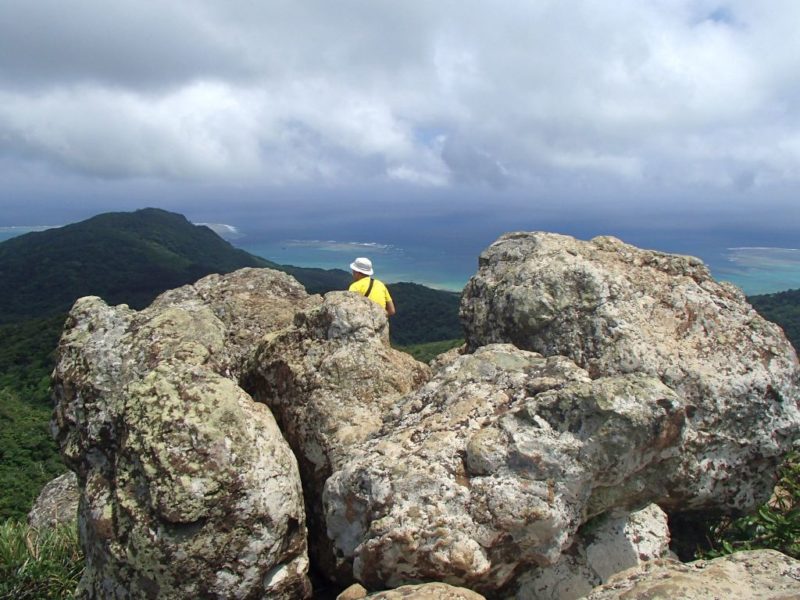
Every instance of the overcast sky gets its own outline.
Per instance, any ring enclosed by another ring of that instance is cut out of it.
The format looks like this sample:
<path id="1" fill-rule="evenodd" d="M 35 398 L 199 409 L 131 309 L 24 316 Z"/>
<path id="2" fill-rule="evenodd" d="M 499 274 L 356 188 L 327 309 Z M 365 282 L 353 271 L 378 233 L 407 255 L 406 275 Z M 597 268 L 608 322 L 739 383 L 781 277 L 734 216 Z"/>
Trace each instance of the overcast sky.
<path id="1" fill-rule="evenodd" d="M 543 228 L 571 222 L 608 223 L 609 228 L 753 229 L 785 246 L 797 237 L 800 156 L 800 1 L 600 0 L 409 1 L 251 0 L 3 0 L 0 4 L 0 201 L 5 206 L 0 225 L 79 219 L 99 211 L 154 205 L 182 211 L 198 221 L 246 219 L 248 210 L 268 211 L 295 227 L 323 215 L 328 228 L 359 217 L 364 224 L 393 214 L 410 223 L 415 216 L 446 224 L 448 218 L 494 223 L 503 228 Z"/>

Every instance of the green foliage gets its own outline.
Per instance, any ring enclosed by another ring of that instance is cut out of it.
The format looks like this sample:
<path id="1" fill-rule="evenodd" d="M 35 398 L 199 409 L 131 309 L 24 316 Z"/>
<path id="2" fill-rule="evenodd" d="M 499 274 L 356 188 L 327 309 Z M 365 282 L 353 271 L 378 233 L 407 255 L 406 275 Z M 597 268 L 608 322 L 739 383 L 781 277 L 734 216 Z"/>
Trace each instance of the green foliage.
<path id="1" fill-rule="evenodd" d="M 789 340 L 796 349 L 800 349 L 800 289 L 796 289 L 773 294 L 749 296 L 748 300 L 763 317 L 781 326 Z"/>
<path id="2" fill-rule="evenodd" d="M 0 323 L 10 323 L 67 311 L 78 297 L 97 294 L 110 304 L 126 303 L 136 308 L 145 307 L 159 292 L 193 282 L 210 273 L 226 273 L 246 266 L 261 267 L 276 265 L 231 246 L 207 227 L 193 225 L 180 215 L 156 209 L 145 209 L 130 213 L 106 213 L 82 222 L 44 231 L 26 234 L 0 243 L 0 277 L 4 284 L 0 292 Z"/>
<path id="3" fill-rule="evenodd" d="M 34 319 L 14 324 L 0 325 L 0 388 L 12 389 L 21 397 L 40 403 L 48 402 L 49 377 L 54 366 L 54 354 L 66 315 L 59 314 L 48 318 Z"/>
<path id="4" fill-rule="evenodd" d="M 309 294 L 324 294 L 330 291 L 339 290 L 346 290 L 352 281 L 352 277 L 350 273 L 337 269 L 333 269 L 329 270 L 317 268 L 298 267 L 287 265 L 276 265 L 274 268 L 285 272 L 291 275 L 301 283 Z"/>
<path id="5" fill-rule="evenodd" d="M 452 349 L 464 345 L 464 339 L 453 339 L 412 345 L 396 348 L 411 355 L 417 360 L 421 362 L 428 363 L 439 355 Z"/>
<path id="6" fill-rule="evenodd" d="M 800 560 L 800 452 L 795 452 L 790 454 L 779 472 L 779 479 L 773 499 L 768 503 L 761 506 L 754 514 L 736 519 L 726 517 L 711 524 L 708 531 L 710 550 L 700 554 L 704 558 L 713 558 L 741 550 L 764 549 L 774 549 Z"/>
<path id="7" fill-rule="evenodd" d="M 8 520 L 0 525 L 0 598 L 29 599 L 67 599 L 73 597 L 84 568 L 83 555 L 80 548 L 75 523 L 64 525 L 38 532 L 24 523 L 14 520 Z"/>
<path id="8" fill-rule="evenodd" d="M 66 470 L 57 451 L 56 445 L 49 432 L 49 422 L 52 410 L 49 406 L 23 401 L 13 391 L 4 388 L 0 392 L 0 519 L 15 518 L 24 518 L 44 484 Z"/>
<path id="9" fill-rule="evenodd" d="M 436 341 L 463 338 L 464 333 L 459 320 L 460 293 L 436 290 L 412 283 L 396 283 L 387 285 L 398 313 L 390 319 L 390 334 L 392 343 L 399 346 L 405 346 Z"/>

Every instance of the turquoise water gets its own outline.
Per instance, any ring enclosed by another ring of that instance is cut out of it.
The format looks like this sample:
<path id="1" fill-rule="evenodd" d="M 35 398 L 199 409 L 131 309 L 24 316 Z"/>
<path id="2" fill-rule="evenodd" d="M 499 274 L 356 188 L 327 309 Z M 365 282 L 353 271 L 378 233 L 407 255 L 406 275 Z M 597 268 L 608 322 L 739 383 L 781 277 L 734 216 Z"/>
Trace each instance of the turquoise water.
<path id="1" fill-rule="evenodd" d="M 411 281 L 439 289 L 460 291 L 477 269 L 478 254 L 486 244 L 451 243 L 449 247 L 436 246 L 420 238 L 404 245 L 378 242 L 301 239 L 264 239 L 259 236 L 242 234 L 233 226 L 221 224 L 208 225 L 236 246 L 254 254 L 278 263 L 306 267 L 349 270 L 349 265 L 357 256 L 366 256 L 372 260 L 378 277 L 387 282 Z M 800 288 L 800 248 L 746 247 L 706 247 L 696 250 L 685 248 L 683 252 L 699 257 L 707 264 L 716 279 L 729 281 L 740 287 L 748 295 L 769 293 Z M 25 233 L 46 230 L 50 226 L 0 226 L 0 242 Z"/>
<path id="2" fill-rule="evenodd" d="M 436 288 L 460 291 L 477 269 L 478 250 L 469 255 L 462 253 L 432 248 L 407 249 L 385 244 L 308 240 L 287 240 L 270 243 L 241 243 L 245 240 L 234 240 L 234 244 L 252 253 L 278 263 L 305 267 L 336 268 L 348 270 L 350 262 L 358 256 L 367 256 L 373 261 L 377 276 L 388 282 L 411 281 Z M 772 248 L 713 248 L 702 253 L 693 253 L 707 264 L 716 280 L 732 282 L 749 295 L 762 294 L 800 288 L 800 249 Z"/>
<path id="3" fill-rule="evenodd" d="M 285 240 L 274 242 L 262 242 L 242 240 L 233 240 L 234 245 L 256 255 L 280 264 L 350 271 L 349 265 L 356 257 L 365 256 L 372 260 L 376 276 L 387 282 L 413 282 L 440 289 L 460 291 L 477 268 L 477 256 L 454 260 L 454 253 L 439 249 L 409 249 L 387 244 L 363 242 L 343 242 L 331 240 Z"/>
<path id="4" fill-rule="evenodd" d="M 800 249 L 786 248 L 740 247 L 725 249 L 720 259 L 708 263 L 716 279 L 728 281 L 740 287 L 748 295 L 762 294 L 800 288 Z"/>

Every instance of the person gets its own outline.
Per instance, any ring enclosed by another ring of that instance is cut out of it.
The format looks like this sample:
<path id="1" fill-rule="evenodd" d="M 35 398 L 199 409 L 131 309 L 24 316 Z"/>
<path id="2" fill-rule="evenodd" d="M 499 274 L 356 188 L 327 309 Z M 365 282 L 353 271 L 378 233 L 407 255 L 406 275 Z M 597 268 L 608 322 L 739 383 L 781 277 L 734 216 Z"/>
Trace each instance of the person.
<path id="1" fill-rule="evenodd" d="M 373 277 L 374 273 L 372 263 L 368 258 L 362 257 L 358 257 L 350 266 L 353 278 L 353 283 L 349 286 L 348 290 L 358 293 L 367 297 L 381 306 L 386 310 L 387 316 L 391 316 L 396 313 L 395 306 L 387 288 L 382 282 Z"/>

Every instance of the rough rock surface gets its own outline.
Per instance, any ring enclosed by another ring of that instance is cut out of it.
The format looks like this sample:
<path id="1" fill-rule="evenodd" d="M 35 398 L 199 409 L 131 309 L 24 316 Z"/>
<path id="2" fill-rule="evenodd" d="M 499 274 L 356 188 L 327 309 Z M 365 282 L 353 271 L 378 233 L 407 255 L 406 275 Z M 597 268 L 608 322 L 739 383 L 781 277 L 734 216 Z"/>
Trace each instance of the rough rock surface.
<path id="1" fill-rule="evenodd" d="M 304 510 L 297 463 L 267 407 L 253 401 L 232 378 L 254 339 L 230 330 L 250 319 L 280 323 L 253 290 L 265 289 L 252 282 L 285 281 L 283 274 L 256 271 L 215 279 L 222 291 L 237 299 L 234 306 L 205 301 L 189 287 L 160 298 L 149 308 L 137 313 L 124 306 L 110 307 L 94 296 L 78 300 L 69 315 L 53 379 L 56 408 L 53 425 L 66 462 L 77 473 L 82 493 L 78 529 L 88 564 L 79 589 L 86 597 L 109 598 L 199 597 L 205 595 L 235 598 L 302 598 L 309 594 Z M 249 297 L 256 303 L 248 307 L 237 306 Z"/>
<path id="2" fill-rule="evenodd" d="M 387 315 L 376 303 L 350 292 L 330 292 L 319 306 L 296 314 L 294 325 L 270 336 L 256 354 L 246 385 L 257 399 L 263 401 L 272 409 L 299 461 L 305 491 L 309 526 L 319 559 L 326 568 L 333 563 L 322 512 L 321 500 L 323 487 L 329 475 L 347 459 L 358 445 L 381 429 L 385 416 L 391 412 L 401 397 L 421 386 L 429 377 L 429 368 L 405 353 L 394 350 L 389 346 Z"/>
<path id="3" fill-rule="evenodd" d="M 316 295 L 308 295 L 302 285 L 288 274 L 268 269 L 245 268 L 226 275 L 213 274 L 203 278 L 194 283 L 162 293 L 150 306 L 155 309 L 172 305 L 205 305 L 224 323 L 226 332 L 225 351 L 231 358 L 230 376 L 240 377 L 243 369 L 264 336 L 291 324 L 296 311 L 318 305 L 322 299 Z"/>
<path id="4" fill-rule="evenodd" d="M 491 595 L 512 584 L 515 577 L 532 566 L 553 564 L 572 543 L 575 532 L 588 518 L 614 508 L 627 507 L 631 497 L 606 493 L 610 489 L 632 488 L 635 496 L 665 496 L 664 464 L 674 460 L 685 418 L 679 397 L 656 378 L 635 374 L 591 380 L 588 373 L 563 356 L 548 358 L 507 345 L 491 345 L 458 358 L 443 368 L 420 390 L 401 399 L 379 435 L 365 442 L 346 464 L 327 481 L 324 498 L 328 531 L 342 562 L 351 562 L 355 578 L 374 590 L 422 580 L 440 580 Z"/>
<path id="5" fill-rule="evenodd" d="M 687 564 L 672 560 L 655 560 L 615 575 L 608 583 L 596 589 L 587 596 L 587 600 L 620 600 L 630 598 L 700 600 L 717 600 L 723 598 L 734 598 L 768 600 L 786 600 L 800 598 L 800 561 L 769 549 L 736 553 L 709 561 L 698 561 Z"/>
<path id="6" fill-rule="evenodd" d="M 425 584 L 402 586 L 395 589 L 371 594 L 366 597 L 375 600 L 484 600 L 484 596 L 470 590 L 449 585 L 442 583 L 428 583 Z"/>
<path id="7" fill-rule="evenodd" d="M 499 341 L 547 355 L 569 356 L 593 377 L 640 373 L 657 377 L 678 394 L 687 411 L 688 424 L 680 450 L 682 478 L 671 475 L 670 493 L 657 499 L 666 510 L 721 509 L 750 510 L 769 497 L 775 467 L 797 436 L 800 425 L 800 370 L 795 352 L 779 328 L 758 315 L 735 286 L 715 282 L 699 259 L 638 249 L 611 237 L 601 237 L 585 242 L 561 235 L 542 233 L 506 233 L 481 254 L 478 271 L 465 288 L 460 311 L 470 349 Z"/>
<path id="8" fill-rule="evenodd" d="M 73 472 L 67 472 L 55 478 L 46 484 L 39 495 L 27 517 L 28 524 L 33 528 L 39 530 L 77 521 L 79 490 L 77 479 Z"/>
<path id="9" fill-rule="evenodd" d="M 608 580 L 614 574 L 649 561 L 667 556 L 670 538 L 666 514 L 652 503 L 641 510 L 630 513 L 609 513 L 601 516 L 581 528 L 572 547 L 563 553 L 556 564 L 534 570 L 520 577 L 516 596 L 517 600 L 574 600 L 585 597 L 592 589 Z"/>

